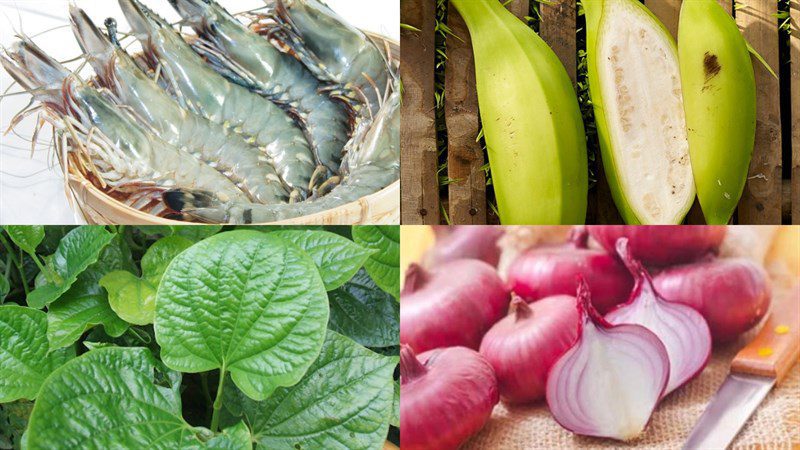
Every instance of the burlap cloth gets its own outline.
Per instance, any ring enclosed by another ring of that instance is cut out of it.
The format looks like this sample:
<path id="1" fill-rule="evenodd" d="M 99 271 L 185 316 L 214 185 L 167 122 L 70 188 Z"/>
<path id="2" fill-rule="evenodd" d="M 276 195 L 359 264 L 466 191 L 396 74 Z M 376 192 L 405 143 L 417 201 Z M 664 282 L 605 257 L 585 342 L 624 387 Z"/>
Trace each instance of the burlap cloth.
<path id="1" fill-rule="evenodd" d="M 522 407 L 498 404 L 485 428 L 464 445 L 464 449 L 505 449 L 613 448 L 680 449 L 710 400 L 723 382 L 729 370 L 730 362 L 738 351 L 756 335 L 755 329 L 733 343 L 723 346 L 716 346 L 709 364 L 699 376 L 667 397 L 658 405 L 650 423 L 642 435 L 635 440 L 627 443 L 610 440 L 577 436 L 560 427 L 550 414 L 545 403 Z M 800 364 L 795 364 L 782 383 L 771 391 L 733 442 L 730 449 L 800 449 Z M 773 279 L 773 298 L 783 295 L 790 295 L 789 285 L 797 279 L 776 275 Z"/>

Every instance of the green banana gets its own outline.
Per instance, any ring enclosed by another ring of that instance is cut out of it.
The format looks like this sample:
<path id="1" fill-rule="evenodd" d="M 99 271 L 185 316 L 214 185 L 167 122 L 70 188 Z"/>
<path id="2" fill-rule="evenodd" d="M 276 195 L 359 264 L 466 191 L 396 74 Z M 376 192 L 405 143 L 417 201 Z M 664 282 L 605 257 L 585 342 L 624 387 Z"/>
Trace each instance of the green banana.
<path id="1" fill-rule="evenodd" d="M 500 218 L 503 224 L 572 224 L 585 222 L 588 187 L 588 168 L 584 130 L 576 94 L 567 73 L 557 56 L 537 34 L 495 0 L 451 0 L 453 4 L 464 19 L 471 35 L 474 54 L 478 100 Z"/>
<path id="2" fill-rule="evenodd" d="M 631 224 L 676 224 L 681 222 L 695 199 L 695 188 L 691 168 L 681 90 L 677 51 L 674 39 L 654 15 L 636 0 L 584 0 L 586 19 L 588 70 L 591 98 L 594 109 L 605 172 L 616 205 L 624 220 Z"/>
<path id="3" fill-rule="evenodd" d="M 678 48 L 690 153 L 697 193 L 704 216 L 709 224 L 726 224 L 730 220 L 743 191 L 754 146 L 756 118 L 756 90 L 753 67 L 747 45 L 734 20 L 715 0 L 685 0 L 681 6 L 678 36 Z"/>

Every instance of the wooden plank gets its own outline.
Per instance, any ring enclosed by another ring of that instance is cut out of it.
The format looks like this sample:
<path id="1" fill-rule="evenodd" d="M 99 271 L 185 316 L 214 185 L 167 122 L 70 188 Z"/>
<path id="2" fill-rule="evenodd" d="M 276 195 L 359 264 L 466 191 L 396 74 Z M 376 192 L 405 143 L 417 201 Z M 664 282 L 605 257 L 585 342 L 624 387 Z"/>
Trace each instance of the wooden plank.
<path id="1" fill-rule="evenodd" d="M 677 39 L 678 22 L 681 3 L 681 0 L 645 0 L 645 4 L 650 10 L 664 25 L 673 37 Z"/>
<path id="2" fill-rule="evenodd" d="M 753 60 L 757 94 L 757 116 L 755 146 L 743 195 L 738 208 L 738 223 L 743 224 L 781 224 L 781 193 L 782 171 L 780 101 L 779 81 L 774 77 L 754 58 Z M 776 20 L 777 2 L 773 0 L 739 0 L 746 6 L 736 10 L 736 20 L 743 32 L 745 38 L 773 69 L 777 70 L 779 66 L 778 30 Z"/>
<path id="3" fill-rule="evenodd" d="M 470 37 L 466 24 L 451 4 L 448 10 L 448 25 L 454 36 L 447 37 L 447 52 L 448 58 L 445 74 L 445 119 L 447 127 L 448 151 L 448 176 L 452 181 L 448 186 L 449 211 L 450 219 L 453 224 L 486 224 L 486 180 L 485 173 L 481 168 L 484 163 L 483 147 L 475 140 L 480 130 L 473 54 Z"/>
<path id="4" fill-rule="evenodd" d="M 565 67 L 574 85 L 576 81 L 577 65 L 576 30 L 577 15 L 576 0 L 552 0 L 554 1 L 540 3 L 541 22 L 539 28 L 539 35 L 544 39 L 557 55 Z"/>
<path id="5" fill-rule="evenodd" d="M 435 32 L 435 2 L 427 0 L 402 0 L 401 5 L 401 22 L 416 28 L 421 31 L 401 29 L 401 44 L 402 52 L 401 75 L 403 81 L 404 95 L 401 110 L 401 223 L 406 224 L 439 224 L 439 191 L 437 175 L 437 153 L 435 119 L 434 88 Z"/>
<path id="6" fill-rule="evenodd" d="M 511 0 L 506 6 L 508 10 L 515 14 L 519 18 L 523 19 L 530 14 L 530 0 Z"/>
<path id="7" fill-rule="evenodd" d="M 800 0 L 793 0 L 790 4 L 791 21 L 790 54 L 791 63 L 790 70 L 792 133 L 791 132 L 792 146 L 791 197 L 791 207 L 792 223 L 796 225 L 800 224 Z"/>

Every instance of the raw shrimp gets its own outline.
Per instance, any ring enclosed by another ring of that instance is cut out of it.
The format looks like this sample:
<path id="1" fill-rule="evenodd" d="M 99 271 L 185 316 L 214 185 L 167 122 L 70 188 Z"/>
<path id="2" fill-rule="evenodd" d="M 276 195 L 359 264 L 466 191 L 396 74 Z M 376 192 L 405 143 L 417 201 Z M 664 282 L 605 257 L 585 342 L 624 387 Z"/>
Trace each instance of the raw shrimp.
<path id="1" fill-rule="evenodd" d="M 39 101 L 45 105 L 46 119 L 55 126 L 67 130 L 75 147 L 83 147 L 89 154 L 95 172 L 104 182 L 117 190 L 127 192 L 137 199 L 137 194 L 161 191 L 171 188 L 208 190 L 232 201 L 248 201 L 247 196 L 223 175 L 184 152 L 153 135 L 136 123 L 135 119 L 105 98 L 101 92 L 83 83 L 59 63 L 47 55 L 30 40 L 24 37 L 0 60 L 7 72 Z M 84 146 L 77 137 L 79 132 L 93 145 Z"/>
<path id="2" fill-rule="evenodd" d="M 290 55 L 282 53 L 265 39 L 249 29 L 213 0 L 168 0 L 183 18 L 184 23 L 192 27 L 200 38 L 193 46 L 198 52 L 211 62 L 218 71 L 232 81 L 259 93 L 282 106 L 298 118 L 307 133 L 309 140 L 321 163 L 335 173 L 341 161 L 343 148 L 350 135 L 350 114 L 345 105 L 320 91 L 323 86 L 302 63 Z"/>
<path id="3" fill-rule="evenodd" d="M 120 5 L 135 35 L 141 42 L 150 64 L 169 86 L 173 94 L 184 108 L 231 129 L 235 132 L 248 136 L 248 141 L 256 145 L 266 153 L 283 181 L 291 188 L 307 194 L 312 174 L 315 170 L 314 156 L 302 131 L 284 111 L 267 99 L 227 80 L 215 72 L 183 39 L 166 21 L 145 7 L 137 0 L 119 0 Z"/>
<path id="4" fill-rule="evenodd" d="M 397 180 L 399 176 L 399 165 L 400 145 L 399 141 L 400 119 L 400 99 L 399 84 L 396 79 L 393 84 L 395 90 L 384 103 L 371 125 L 362 129 L 349 144 L 351 146 L 342 165 L 343 181 L 327 194 L 317 199 L 312 199 L 293 205 L 260 205 L 243 202 L 222 202 L 211 193 L 178 189 L 165 193 L 164 200 L 172 208 L 198 220 L 219 223 L 265 223 L 293 218 L 323 211 L 349 203 L 376 192 Z"/>
<path id="5" fill-rule="evenodd" d="M 230 179 L 255 202 L 269 204 L 286 202 L 287 194 L 278 176 L 263 154 L 256 148 L 248 144 L 238 135 L 230 133 L 222 126 L 185 110 L 143 72 L 123 49 L 113 43 L 117 39 L 107 37 L 94 25 L 83 10 L 71 4 L 70 13 L 73 31 L 89 62 L 94 68 L 102 85 L 114 93 L 120 103 L 130 107 L 143 122 L 155 129 L 161 138 L 173 145 L 191 153 L 196 157 L 222 173 Z"/>
<path id="6" fill-rule="evenodd" d="M 268 23 L 256 25 L 256 29 L 289 47 L 308 68 L 316 73 L 319 78 L 326 78 L 345 87 L 345 91 L 354 91 L 354 94 L 344 94 L 352 101 L 365 104 L 367 108 L 361 111 L 362 117 L 371 116 L 377 112 L 390 82 L 388 55 L 367 36 L 362 32 L 348 24 L 339 16 L 319 0 L 265 0 L 272 11 L 268 17 L 281 23 L 277 27 Z"/>

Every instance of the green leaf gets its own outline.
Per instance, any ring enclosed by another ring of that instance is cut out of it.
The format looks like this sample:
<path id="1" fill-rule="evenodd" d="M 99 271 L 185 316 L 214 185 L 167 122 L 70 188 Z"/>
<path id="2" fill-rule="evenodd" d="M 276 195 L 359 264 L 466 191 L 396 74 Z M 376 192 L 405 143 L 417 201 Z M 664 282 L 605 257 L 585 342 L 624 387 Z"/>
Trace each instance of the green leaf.
<path id="1" fill-rule="evenodd" d="M 0 304 L 2 304 L 10 291 L 10 285 L 8 281 L 4 276 L 0 275 Z"/>
<path id="2" fill-rule="evenodd" d="M 376 251 L 364 264 L 367 271 L 378 286 L 399 300 L 399 281 L 400 277 L 399 262 L 399 245 L 400 239 L 398 226 L 354 226 L 353 231 L 353 237 L 356 243 Z"/>
<path id="3" fill-rule="evenodd" d="M 44 227 L 40 225 L 32 226 L 10 225 L 3 226 L 13 242 L 24 251 L 29 254 L 35 253 L 38 246 L 44 238 L 45 234 Z"/>
<path id="4" fill-rule="evenodd" d="M 102 325 L 109 336 L 121 336 L 128 328 L 128 324 L 117 316 L 109 304 L 106 292 L 98 283 L 107 272 L 126 269 L 132 270 L 133 266 L 129 249 L 121 237 L 117 236 L 102 252 L 98 261 L 79 275 L 75 283 L 57 300 L 48 306 L 48 321 L 47 336 L 52 348 L 66 347 L 77 341 L 84 332 L 98 325 Z"/>
<path id="5" fill-rule="evenodd" d="M 316 264 L 327 290 L 331 291 L 339 287 L 352 278 L 374 251 L 365 248 L 337 234 L 325 231 L 299 231 L 285 230 L 272 233 L 293 243 L 308 253 Z"/>
<path id="6" fill-rule="evenodd" d="M 141 262 L 143 277 L 155 287 L 157 287 L 169 263 L 179 254 L 193 245 L 194 241 L 182 236 L 169 236 L 160 239 L 150 246 L 146 253 L 142 258 Z"/>
<path id="7" fill-rule="evenodd" d="M 24 433 L 27 426 L 31 411 L 33 407 L 33 402 L 22 400 L 15 402 L 0 404 L 0 449 L 20 449 Z"/>
<path id="8" fill-rule="evenodd" d="M 266 401 L 256 402 L 237 394 L 234 388 L 226 390 L 225 402 L 234 404 L 230 411 L 244 415 L 251 426 L 252 433 L 259 449 L 346 449 L 351 450 L 380 448 L 387 435 L 393 400 L 393 372 L 399 358 L 381 356 L 330 330 L 321 353 L 304 378 L 294 386 L 279 389 Z"/>
<path id="9" fill-rule="evenodd" d="M 116 271 L 106 274 L 98 283 L 108 291 L 108 299 L 110 306 L 119 317 L 129 323 L 137 325 L 147 325 L 153 323 L 155 316 L 155 301 L 156 291 L 165 270 L 174 257 L 193 245 L 193 241 L 181 236 L 168 236 L 157 241 L 148 249 L 141 262 L 143 275 L 142 279 L 127 271 Z"/>
<path id="10" fill-rule="evenodd" d="M 347 336 L 367 347 L 387 347 L 395 345 L 399 342 L 399 305 L 392 296 L 378 288 L 374 282 L 364 270 L 359 270 L 353 279 L 340 288 L 329 292 L 330 316 L 329 328 Z"/>
<path id="11" fill-rule="evenodd" d="M 324 337 L 329 313 L 324 285 L 312 260 L 300 249 L 271 234 L 244 230 L 223 233 L 204 240 L 178 255 L 168 267 L 157 293 L 155 329 L 162 358 L 166 365 L 176 370 L 193 373 L 219 369 L 229 372 L 235 384 L 252 399 L 265 399 L 279 386 L 289 386 L 299 381 L 319 353 Z"/>
<path id="12" fill-rule="evenodd" d="M 2 371 L 0 378 L 0 404 L 20 399 L 35 399 L 42 384 L 50 373 L 74 356 L 74 349 L 64 349 L 51 352 L 47 340 L 47 318 L 44 312 L 30 308 L 13 305 L 0 306 L 0 367 Z"/>
<path id="13" fill-rule="evenodd" d="M 111 308 L 120 318 L 129 323 L 139 325 L 152 324 L 155 316 L 155 304 L 156 288 L 149 282 L 139 278 L 127 271 L 113 271 L 100 278 L 99 283 L 108 293 L 108 302 Z"/>
<path id="14" fill-rule="evenodd" d="M 394 391 L 392 411 L 392 416 L 390 422 L 391 426 L 400 427 L 400 383 L 396 380 L 393 382 L 394 386 Z"/>
<path id="15" fill-rule="evenodd" d="M 60 242 L 58 248 L 52 258 L 51 263 L 56 275 L 60 278 L 56 283 L 49 282 L 37 288 L 27 296 L 27 304 L 34 308 L 41 308 L 57 299 L 70 288 L 80 274 L 96 261 L 104 247 L 116 236 L 108 231 L 102 226 L 84 226 L 70 231 Z"/>
<path id="16" fill-rule="evenodd" d="M 220 232 L 222 229 L 222 225 L 190 225 L 168 226 L 162 226 L 153 225 L 149 226 L 138 226 L 137 228 L 146 235 L 179 236 L 187 238 L 194 242 L 197 242 Z"/>
<path id="17" fill-rule="evenodd" d="M 241 450 L 243 449 L 252 450 L 252 439 L 250 431 L 244 422 L 240 421 L 239 423 L 231 427 L 224 429 L 221 434 L 215 436 L 207 441 L 205 447 L 209 449 L 222 450 Z"/>
<path id="18" fill-rule="evenodd" d="M 31 416 L 27 433 L 28 448 L 84 448 L 101 449 L 120 448 L 143 449 L 171 449 L 200 448 L 213 434 L 210 430 L 190 426 L 181 416 L 180 375 L 166 370 L 147 349 L 108 347 L 91 351 L 69 362 L 53 373 L 44 384 Z"/>

